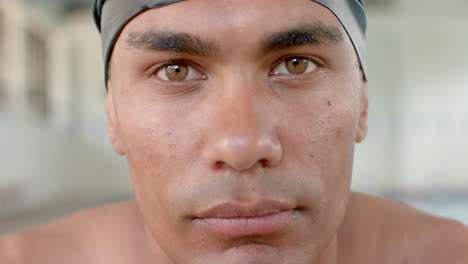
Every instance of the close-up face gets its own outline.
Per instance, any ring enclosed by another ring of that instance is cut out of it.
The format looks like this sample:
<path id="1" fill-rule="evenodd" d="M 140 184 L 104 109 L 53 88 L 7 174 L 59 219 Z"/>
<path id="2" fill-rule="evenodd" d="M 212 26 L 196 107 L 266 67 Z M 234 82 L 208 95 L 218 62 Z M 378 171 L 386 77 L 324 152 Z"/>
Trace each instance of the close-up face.
<path id="1" fill-rule="evenodd" d="M 367 128 L 367 90 L 353 45 L 341 24 L 327 8 L 308 0 L 190 0 L 147 11 L 133 19 L 124 29 L 117 42 L 112 56 L 107 103 L 110 137 L 116 151 L 127 158 L 137 203 L 150 233 L 162 251 L 173 263 L 308 263 L 327 258 L 326 248 L 334 239 L 345 214 L 350 188 L 355 143 L 364 140 Z"/>

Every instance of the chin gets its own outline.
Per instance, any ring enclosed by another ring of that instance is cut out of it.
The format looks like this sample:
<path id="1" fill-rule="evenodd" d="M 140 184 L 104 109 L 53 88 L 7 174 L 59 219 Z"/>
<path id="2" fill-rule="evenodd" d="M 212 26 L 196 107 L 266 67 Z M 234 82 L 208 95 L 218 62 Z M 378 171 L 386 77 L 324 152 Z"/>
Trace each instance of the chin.
<path id="1" fill-rule="evenodd" d="M 207 255 L 203 257 L 199 256 L 191 261 L 183 261 L 187 264 L 217 264 L 221 263 L 226 264 L 308 264 L 313 263 L 315 259 L 313 255 L 310 251 L 299 252 L 297 248 L 294 250 L 287 250 L 264 244 L 252 243 L 248 243 L 242 245 L 230 248 L 225 251 Z"/>

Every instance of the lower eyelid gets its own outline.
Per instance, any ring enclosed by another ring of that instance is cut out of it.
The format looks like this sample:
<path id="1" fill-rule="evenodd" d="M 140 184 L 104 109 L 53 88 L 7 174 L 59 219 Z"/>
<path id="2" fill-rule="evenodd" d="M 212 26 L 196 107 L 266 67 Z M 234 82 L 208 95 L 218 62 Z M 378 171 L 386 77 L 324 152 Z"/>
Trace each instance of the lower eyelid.
<path id="1" fill-rule="evenodd" d="M 166 64 L 162 66 L 157 67 L 155 71 L 149 75 L 151 76 L 155 76 L 159 79 L 166 82 L 175 82 L 177 81 L 166 80 L 160 77 L 159 78 L 159 74 L 163 74 L 165 73 L 160 71 L 166 71 L 166 68 L 172 65 L 186 65 L 188 68 L 189 72 L 188 76 L 192 75 L 203 76 L 204 76 L 201 72 L 197 70 L 192 66 L 188 65 L 190 64 L 182 63 L 169 63 L 171 64 Z M 202 79 L 197 77 L 196 77 L 194 78 L 185 80 L 183 81 L 188 81 L 198 79 Z M 190 74 L 191 70 L 192 71 L 196 72 L 194 74 Z"/>
<path id="2" fill-rule="evenodd" d="M 317 64 L 312 61 L 311 62 L 312 62 L 314 66 L 309 72 L 309 68 L 306 72 L 298 74 L 290 73 L 278 73 L 278 71 L 274 71 L 279 67 L 279 65 L 272 71 L 268 74 L 271 76 L 280 76 L 278 75 L 286 76 L 293 76 L 297 77 L 313 73 L 319 70 L 321 67 Z"/>
<path id="3" fill-rule="evenodd" d="M 309 82 L 314 82 L 318 81 L 322 79 L 326 76 L 327 70 L 328 69 L 318 66 L 316 66 L 318 67 L 311 72 L 302 74 L 284 74 L 270 75 L 269 78 L 271 82 L 276 82 L 293 83 L 299 85 L 300 83 Z"/>

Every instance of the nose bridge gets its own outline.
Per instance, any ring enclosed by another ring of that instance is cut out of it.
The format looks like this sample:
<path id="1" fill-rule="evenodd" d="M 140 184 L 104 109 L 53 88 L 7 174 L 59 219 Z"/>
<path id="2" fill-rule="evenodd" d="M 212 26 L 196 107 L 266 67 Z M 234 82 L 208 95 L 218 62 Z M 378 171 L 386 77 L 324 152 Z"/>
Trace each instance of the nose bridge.
<path id="1" fill-rule="evenodd" d="M 210 118 L 206 128 L 206 131 L 208 139 L 203 151 L 204 159 L 212 166 L 216 168 L 230 168 L 239 171 L 244 171 L 256 166 L 272 166 L 281 160 L 282 150 L 275 132 L 275 123 L 274 118 L 268 109 L 268 100 L 265 94 L 255 90 L 256 82 L 239 76 L 236 78 L 232 78 L 231 81 L 223 82 L 223 87 L 217 88 L 219 92 L 216 97 L 210 105 L 209 114 Z"/>

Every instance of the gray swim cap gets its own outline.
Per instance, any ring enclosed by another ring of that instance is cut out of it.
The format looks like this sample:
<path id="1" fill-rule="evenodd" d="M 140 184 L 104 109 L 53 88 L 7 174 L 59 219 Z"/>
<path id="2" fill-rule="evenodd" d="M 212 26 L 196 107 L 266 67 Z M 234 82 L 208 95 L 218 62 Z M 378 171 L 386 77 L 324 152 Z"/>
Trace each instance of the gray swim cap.
<path id="1" fill-rule="evenodd" d="M 110 59 L 116 42 L 120 34 L 126 25 L 134 18 L 146 10 L 180 2 L 186 0 L 95 0 L 94 11 L 94 16 L 95 22 L 101 34 L 105 66 L 106 84 L 108 77 L 108 71 Z M 310 0 L 320 4 L 327 8 L 336 16 L 343 26 L 353 44 L 359 59 L 361 67 L 366 76 L 366 35 L 367 23 L 364 0 Z"/>

